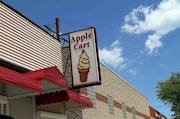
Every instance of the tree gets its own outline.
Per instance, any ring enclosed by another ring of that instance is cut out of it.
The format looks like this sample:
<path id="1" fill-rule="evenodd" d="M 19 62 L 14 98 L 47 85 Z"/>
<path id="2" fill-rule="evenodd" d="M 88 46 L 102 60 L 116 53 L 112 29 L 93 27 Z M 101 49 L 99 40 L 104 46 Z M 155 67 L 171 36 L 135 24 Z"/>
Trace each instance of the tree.
<path id="1" fill-rule="evenodd" d="M 158 82 L 158 84 L 156 88 L 157 88 L 157 94 L 158 98 L 166 104 L 170 104 L 171 106 L 171 111 L 175 113 L 172 115 L 174 119 L 180 119 L 180 72 L 176 72 L 178 73 L 172 73 L 171 77 L 167 80 L 163 82 Z"/>

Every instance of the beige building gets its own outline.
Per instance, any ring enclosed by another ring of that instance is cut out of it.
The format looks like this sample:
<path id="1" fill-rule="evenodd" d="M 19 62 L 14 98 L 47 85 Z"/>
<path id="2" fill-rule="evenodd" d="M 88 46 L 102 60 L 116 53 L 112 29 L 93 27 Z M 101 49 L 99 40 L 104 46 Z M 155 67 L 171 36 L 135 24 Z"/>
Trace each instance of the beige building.
<path id="1" fill-rule="evenodd" d="M 150 115 L 148 99 L 123 79 L 110 69 L 106 66 L 104 64 L 100 63 L 100 72 L 102 81 L 101 85 L 92 86 L 85 88 L 80 88 L 79 91 L 82 94 L 86 95 L 92 100 L 94 108 L 85 109 L 76 111 L 76 114 L 73 115 L 79 115 L 79 119 L 97 119 L 101 118 L 106 119 L 120 119 L 118 118 L 127 119 L 150 119 Z M 70 59 L 68 58 L 70 54 L 69 53 L 69 46 L 64 46 L 62 51 L 63 57 L 63 66 L 65 71 L 64 75 L 69 81 L 69 87 L 71 87 L 71 80 L 72 78 L 70 74 L 71 74 Z"/>
<path id="2" fill-rule="evenodd" d="M 91 98 L 93 99 L 94 107 L 95 108 L 89 109 L 84 109 L 83 112 L 83 119 L 97 119 L 101 118 L 106 119 L 120 119 L 118 118 L 125 119 L 149 119 L 150 117 L 148 99 L 139 92 L 114 72 L 105 66 L 106 65 L 101 64 L 100 67 L 101 70 L 102 84 L 101 86 L 95 86 L 82 89 L 81 88 L 82 93 L 86 94 Z"/>

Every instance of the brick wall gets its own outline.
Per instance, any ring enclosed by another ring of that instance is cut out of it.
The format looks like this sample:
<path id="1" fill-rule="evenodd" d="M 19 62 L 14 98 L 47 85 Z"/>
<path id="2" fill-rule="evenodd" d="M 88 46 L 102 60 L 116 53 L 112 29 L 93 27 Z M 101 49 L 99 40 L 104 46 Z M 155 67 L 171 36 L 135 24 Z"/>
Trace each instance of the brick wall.
<path id="1" fill-rule="evenodd" d="M 132 111 L 132 107 L 136 108 L 135 109 L 136 115 L 136 119 L 138 118 L 139 119 L 149 119 L 150 117 L 149 108 L 148 99 L 145 97 L 139 92 L 124 80 L 119 76 L 115 73 L 109 69 L 109 68 L 102 64 L 100 64 L 101 75 L 102 81 L 102 85 L 98 86 L 94 86 L 96 94 L 96 108 L 92 109 L 87 109 L 83 110 L 83 119 L 97 119 L 101 118 L 114 119 L 119 119 L 119 117 L 123 117 L 122 110 L 122 104 L 120 103 L 124 102 L 126 107 L 126 111 L 127 119 L 132 119 L 133 116 Z M 114 114 L 110 114 L 109 111 L 108 106 L 108 102 L 107 95 L 111 95 L 113 99 L 114 103 Z M 88 89 L 85 88 L 81 89 L 81 93 L 87 95 L 87 90 Z"/>
<path id="2" fill-rule="evenodd" d="M 93 86 L 95 90 L 95 107 L 93 108 L 82 109 L 82 112 L 79 110 L 71 112 L 67 113 L 68 117 L 68 119 L 72 119 L 78 115 L 78 118 L 87 119 L 117 119 L 121 118 L 123 119 L 122 102 L 126 103 L 125 104 L 126 109 L 126 118 L 129 119 L 133 119 L 133 115 L 132 108 L 133 106 L 135 109 L 135 118 L 138 119 L 150 119 L 150 115 L 149 108 L 148 99 L 139 92 L 124 80 L 119 76 L 107 67 L 104 64 L 100 63 L 100 69 L 101 73 L 102 83 L 101 85 Z M 69 83 L 70 89 L 71 87 L 72 81 L 70 61 L 69 47 L 67 46 L 63 48 L 62 52 L 63 66 L 63 72 L 65 76 Z M 108 96 L 111 96 L 113 100 L 113 109 L 114 113 L 112 115 L 109 111 L 108 102 Z M 80 90 L 81 94 L 87 95 L 88 97 L 88 92 L 87 88 L 81 88 Z"/>
<path id="3" fill-rule="evenodd" d="M 68 81 L 69 88 L 72 88 L 72 80 L 71 69 L 71 65 L 70 52 L 69 47 L 70 46 L 66 45 L 62 47 L 62 55 L 63 69 L 63 74 Z"/>

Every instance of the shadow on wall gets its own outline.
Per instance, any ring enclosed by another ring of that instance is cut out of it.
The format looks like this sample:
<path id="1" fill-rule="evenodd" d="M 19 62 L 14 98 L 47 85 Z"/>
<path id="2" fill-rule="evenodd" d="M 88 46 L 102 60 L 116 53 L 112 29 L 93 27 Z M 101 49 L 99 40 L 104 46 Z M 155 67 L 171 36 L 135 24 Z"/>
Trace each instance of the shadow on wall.
<path id="1" fill-rule="evenodd" d="M 0 119 L 15 119 L 9 116 L 1 115 L 0 115 Z"/>

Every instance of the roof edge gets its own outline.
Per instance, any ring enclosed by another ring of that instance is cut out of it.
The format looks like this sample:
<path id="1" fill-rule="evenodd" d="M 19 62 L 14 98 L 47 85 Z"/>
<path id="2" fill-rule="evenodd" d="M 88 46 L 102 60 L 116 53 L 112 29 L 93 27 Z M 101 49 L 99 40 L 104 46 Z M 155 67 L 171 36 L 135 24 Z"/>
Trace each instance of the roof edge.
<path id="1" fill-rule="evenodd" d="M 102 62 L 98 62 L 108 69 L 114 74 L 117 76 L 123 81 L 130 86 L 130 87 L 134 89 L 141 95 L 148 100 L 148 98 L 139 91 L 129 83 L 123 78 L 114 71 L 109 67 L 103 63 Z"/>

